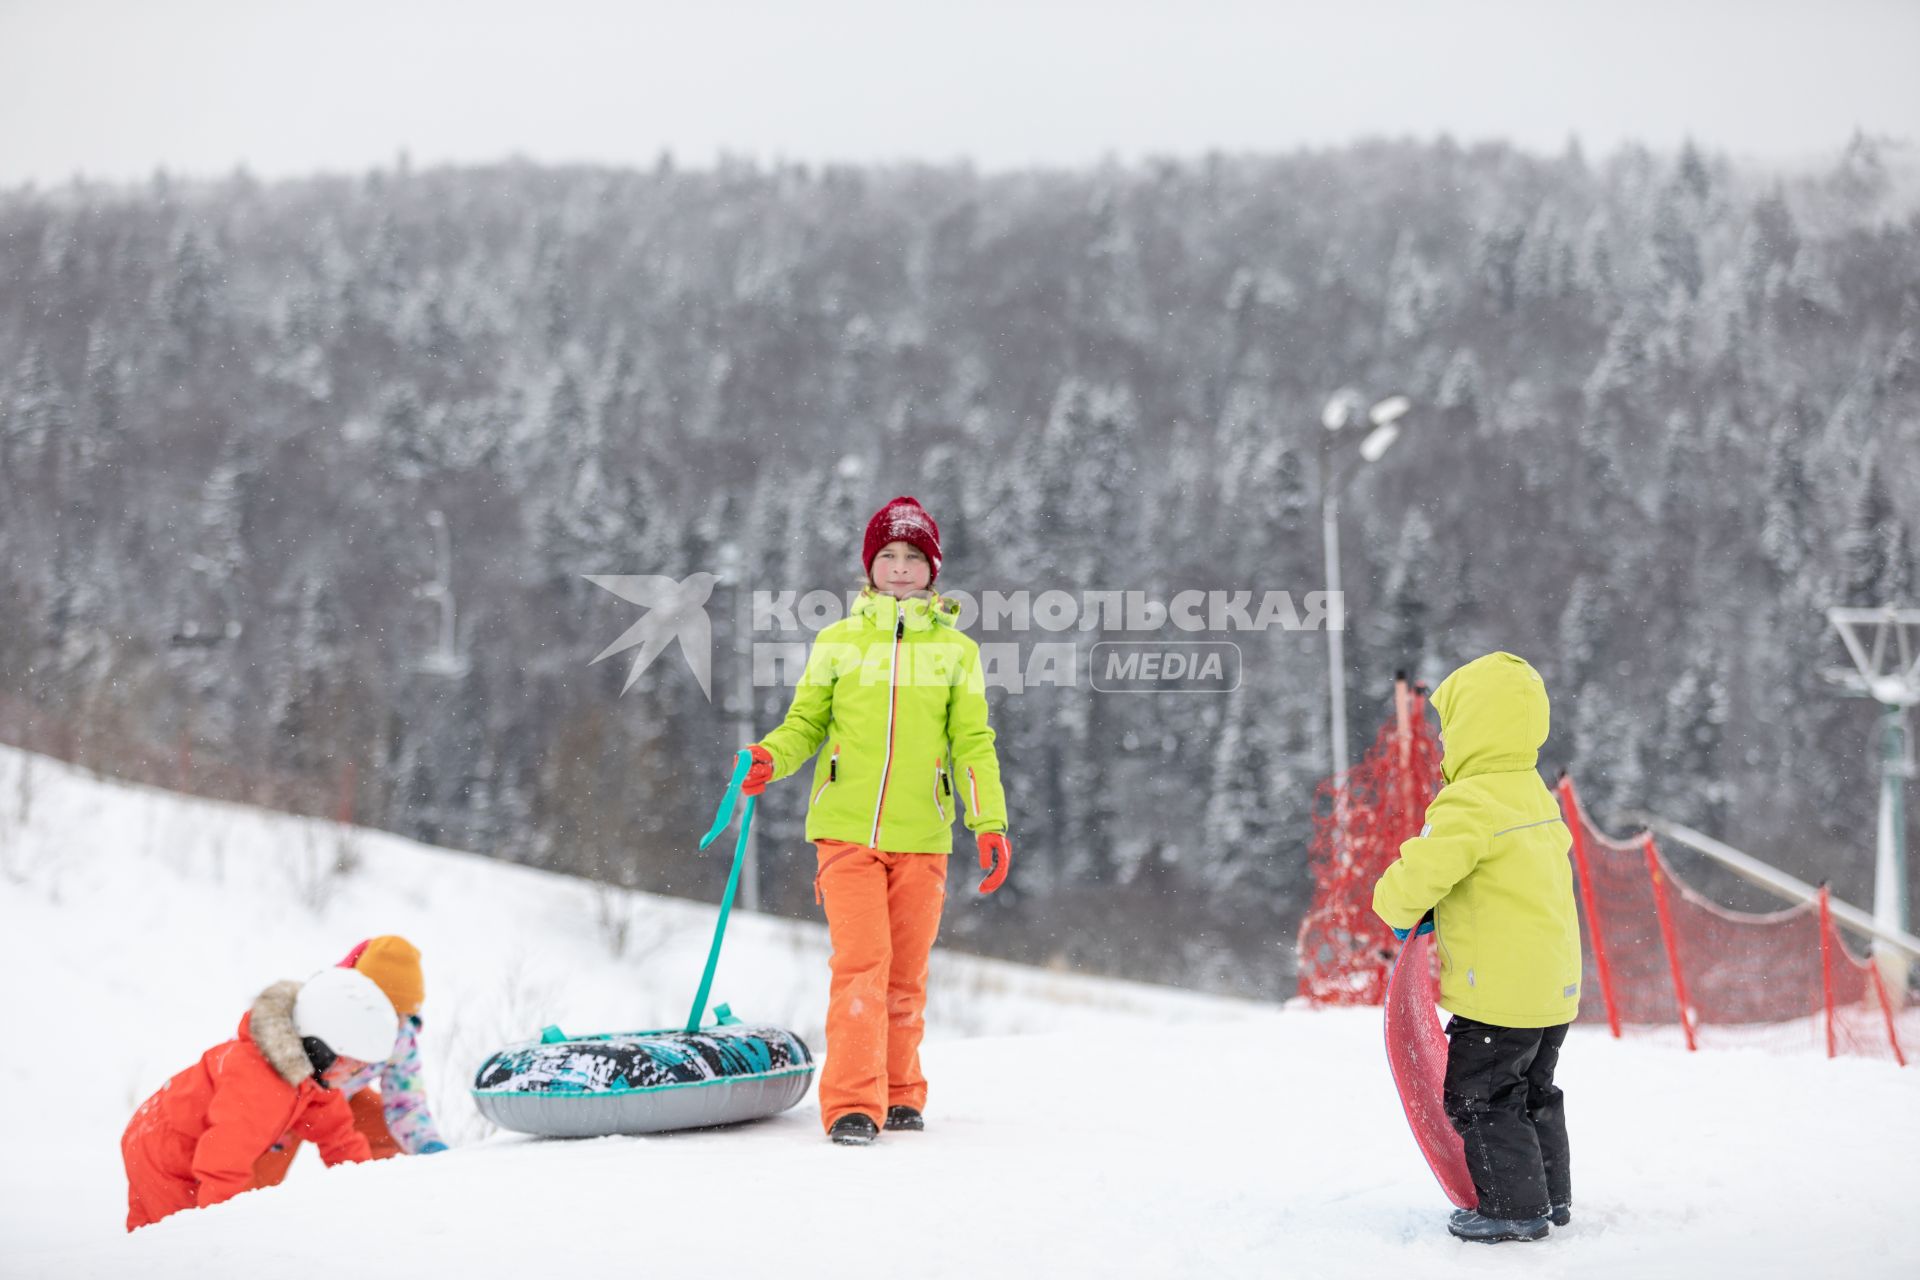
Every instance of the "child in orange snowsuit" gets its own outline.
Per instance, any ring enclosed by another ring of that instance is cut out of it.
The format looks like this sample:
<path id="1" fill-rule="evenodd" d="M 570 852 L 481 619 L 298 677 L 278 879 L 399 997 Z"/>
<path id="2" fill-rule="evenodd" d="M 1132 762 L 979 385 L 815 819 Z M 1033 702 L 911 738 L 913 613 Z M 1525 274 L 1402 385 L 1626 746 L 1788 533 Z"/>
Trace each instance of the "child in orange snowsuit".
<path id="1" fill-rule="evenodd" d="M 824 904 L 833 951 L 826 1057 L 819 1088 L 823 1122 L 835 1143 L 864 1146 L 885 1129 L 922 1129 L 927 1084 L 920 1066 L 928 961 L 943 907 L 953 818 L 963 803 L 988 876 L 979 889 L 990 894 L 1004 881 L 1010 861 L 1005 806 L 976 643 L 954 626 L 957 609 L 929 590 L 941 567 L 937 525 L 916 500 L 903 496 L 887 504 L 869 521 L 862 552 L 868 582 L 850 616 L 820 633 L 783 724 L 749 749 L 754 761 L 742 790 L 751 795 L 814 760 L 806 834 L 818 846 L 817 894 Z"/>
<path id="2" fill-rule="evenodd" d="M 143 1103 L 126 1127 L 121 1144 L 129 1185 L 128 1231 L 151 1224 L 180 1210 L 217 1204 L 249 1189 L 256 1160 L 289 1129 L 316 1142 L 327 1165 L 367 1160 L 371 1152 L 337 1086 L 391 1047 L 397 1016 L 373 980 L 351 970 L 334 968 L 303 983 L 280 982 L 263 991 L 241 1021 L 237 1037 L 214 1047 Z"/>

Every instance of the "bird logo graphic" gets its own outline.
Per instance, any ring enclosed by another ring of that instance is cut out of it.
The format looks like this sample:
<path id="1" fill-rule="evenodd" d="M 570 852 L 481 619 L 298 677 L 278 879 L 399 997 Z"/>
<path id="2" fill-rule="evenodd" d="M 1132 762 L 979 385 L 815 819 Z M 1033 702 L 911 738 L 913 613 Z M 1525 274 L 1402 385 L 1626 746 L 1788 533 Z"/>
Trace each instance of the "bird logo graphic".
<path id="1" fill-rule="evenodd" d="M 641 674 L 669 643 L 677 639 L 703 693 L 711 702 L 711 623 L 704 608 L 719 577 L 709 572 L 696 572 L 680 581 L 661 575 L 585 575 L 587 580 L 649 611 L 588 664 L 592 665 L 634 646 L 640 647 L 621 691 L 622 695 L 634 686 Z"/>

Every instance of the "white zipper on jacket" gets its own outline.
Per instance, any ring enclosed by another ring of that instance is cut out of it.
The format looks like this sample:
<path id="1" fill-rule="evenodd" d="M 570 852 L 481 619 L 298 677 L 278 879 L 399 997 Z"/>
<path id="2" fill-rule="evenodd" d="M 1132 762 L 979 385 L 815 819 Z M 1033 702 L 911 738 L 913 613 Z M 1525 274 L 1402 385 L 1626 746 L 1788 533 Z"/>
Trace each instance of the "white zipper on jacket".
<path id="1" fill-rule="evenodd" d="M 897 697 L 898 654 L 905 627 L 904 610 L 902 604 L 896 600 L 896 623 L 890 675 L 890 688 L 887 730 L 887 744 L 869 843 L 870 847 L 877 848 L 883 807 L 890 773 L 891 758 L 893 750 L 895 714 Z"/>
<path id="2" fill-rule="evenodd" d="M 840 749 L 836 743 L 831 754 L 827 780 L 823 781 L 811 798 L 810 805 L 817 805 L 821 797 L 837 778 L 837 761 Z"/>

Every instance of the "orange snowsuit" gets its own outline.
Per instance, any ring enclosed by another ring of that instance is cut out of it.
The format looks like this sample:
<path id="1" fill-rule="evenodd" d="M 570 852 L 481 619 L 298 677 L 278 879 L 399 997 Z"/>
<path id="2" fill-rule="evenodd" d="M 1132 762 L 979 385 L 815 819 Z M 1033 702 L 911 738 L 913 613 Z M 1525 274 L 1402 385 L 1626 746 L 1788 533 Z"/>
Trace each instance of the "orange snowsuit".
<path id="1" fill-rule="evenodd" d="M 890 1105 L 924 1110 L 928 1086 L 920 1065 L 929 959 L 943 910 L 948 857 L 940 854 L 896 853 L 843 841 L 817 841 L 819 870 L 816 882 L 826 910 L 832 949 L 830 997 L 826 1031 L 828 1051 L 819 1086 L 822 1121 L 829 1128 L 840 1116 L 857 1111 L 883 1123 Z"/>
<path id="2" fill-rule="evenodd" d="M 382 1096 L 376 1090 L 362 1089 L 347 1096 L 354 1127 L 369 1143 L 371 1160 L 387 1159 L 402 1154 L 403 1148 L 390 1131 L 384 1116 Z M 256 1190 L 279 1185 L 287 1174 L 301 1144 L 298 1136 L 283 1135 L 254 1163 L 252 1180 L 248 1189 Z"/>
<path id="3" fill-rule="evenodd" d="M 129 1232 L 183 1209 L 217 1204 L 249 1188 L 256 1161 L 289 1129 L 317 1143 L 327 1165 L 366 1160 L 372 1155 L 366 1138 L 356 1131 L 347 1099 L 316 1080 L 292 1018 L 299 982 L 281 982 L 263 992 L 241 1021 L 237 1037 L 213 1048 L 140 1105 L 123 1134 L 122 1150 L 129 1183 Z"/>

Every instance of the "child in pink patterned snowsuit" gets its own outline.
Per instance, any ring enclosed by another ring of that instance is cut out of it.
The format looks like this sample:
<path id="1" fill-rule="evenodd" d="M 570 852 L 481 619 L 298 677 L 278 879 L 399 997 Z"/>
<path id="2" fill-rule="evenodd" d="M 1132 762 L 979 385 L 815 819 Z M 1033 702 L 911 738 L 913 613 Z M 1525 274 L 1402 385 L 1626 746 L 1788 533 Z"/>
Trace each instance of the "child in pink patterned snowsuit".
<path id="1" fill-rule="evenodd" d="M 448 1149 L 433 1121 L 425 1096 L 417 1035 L 422 1024 L 418 1012 L 425 993 L 418 949 L 398 935 L 383 935 L 357 944 L 339 964 L 362 972 L 380 986 L 401 1016 L 393 1053 L 383 1062 L 369 1064 L 339 1087 L 348 1097 L 356 1129 L 366 1137 L 375 1160 L 402 1154 L 430 1154 Z M 289 1132 L 255 1163 L 253 1188 L 279 1185 L 300 1145 L 300 1137 Z"/>

